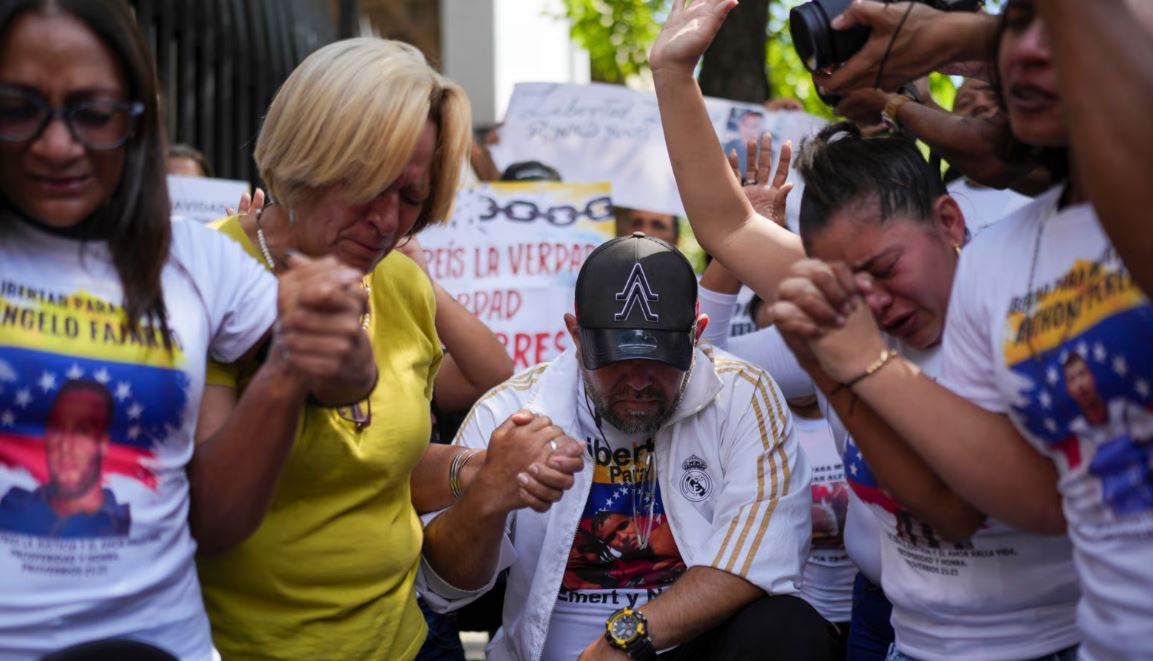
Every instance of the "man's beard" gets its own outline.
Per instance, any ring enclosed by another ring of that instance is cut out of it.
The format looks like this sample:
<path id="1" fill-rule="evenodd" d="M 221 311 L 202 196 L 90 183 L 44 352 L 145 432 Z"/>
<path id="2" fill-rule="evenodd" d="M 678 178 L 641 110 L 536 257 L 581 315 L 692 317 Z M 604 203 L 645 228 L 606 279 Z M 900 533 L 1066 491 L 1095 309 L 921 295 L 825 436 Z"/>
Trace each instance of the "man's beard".
<path id="1" fill-rule="evenodd" d="M 608 395 L 598 390 L 586 370 L 582 367 L 586 392 L 597 414 L 615 428 L 627 434 L 643 433 L 650 434 L 656 431 L 672 416 L 680 402 L 688 379 L 688 372 L 682 377 L 681 385 L 675 397 L 670 400 L 658 390 L 650 386 L 639 390 L 634 390 L 626 386 L 621 386 Z M 649 413 L 633 415 L 618 415 L 612 405 L 613 400 L 619 398 L 650 400 L 658 403 L 657 409 Z"/>

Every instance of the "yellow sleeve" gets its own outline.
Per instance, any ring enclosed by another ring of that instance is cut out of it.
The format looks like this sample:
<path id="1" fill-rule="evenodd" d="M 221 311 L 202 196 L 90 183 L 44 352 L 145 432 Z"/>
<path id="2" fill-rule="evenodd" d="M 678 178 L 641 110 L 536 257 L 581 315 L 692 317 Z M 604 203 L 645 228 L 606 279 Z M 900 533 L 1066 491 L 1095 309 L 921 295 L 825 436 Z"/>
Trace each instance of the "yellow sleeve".
<path id="1" fill-rule="evenodd" d="M 209 359 L 206 370 L 205 381 L 205 386 L 222 386 L 237 390 L 239 381 L 240 367 L 238 363 L 228 364 L 223 364 Z"/>

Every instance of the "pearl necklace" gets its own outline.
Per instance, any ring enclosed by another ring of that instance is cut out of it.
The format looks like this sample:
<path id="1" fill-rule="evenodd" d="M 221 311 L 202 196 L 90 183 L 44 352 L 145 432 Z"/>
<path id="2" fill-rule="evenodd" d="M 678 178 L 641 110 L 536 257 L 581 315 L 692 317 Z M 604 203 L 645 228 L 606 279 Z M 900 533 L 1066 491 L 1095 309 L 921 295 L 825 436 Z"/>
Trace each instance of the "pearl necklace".
<path id="1" fill-rule="evenodd" d="M 256 233 L 258 246 L 263 257 L 270 270 L 275 274 L 276 269 L 275 264 L 260 222 L 263 209 L 258 209 L 255 216 L 256 222 Z M 361 328 L 367 331 L 369 327 L 371 319 L 371 287 L 367 278 L 362 281 L 362 285 L 369 297 L 369 301 L 365 312 L 361 317 Z"/>
<path id="2" fill-rule="evenodd" d="M 275 274 L 276 269 L 274 261 L 261 225 L 261 218 L 263 209 L 258 209 L 255 216 L 256 224 L 256 234 L 259 248 L 269 269 Z"/>

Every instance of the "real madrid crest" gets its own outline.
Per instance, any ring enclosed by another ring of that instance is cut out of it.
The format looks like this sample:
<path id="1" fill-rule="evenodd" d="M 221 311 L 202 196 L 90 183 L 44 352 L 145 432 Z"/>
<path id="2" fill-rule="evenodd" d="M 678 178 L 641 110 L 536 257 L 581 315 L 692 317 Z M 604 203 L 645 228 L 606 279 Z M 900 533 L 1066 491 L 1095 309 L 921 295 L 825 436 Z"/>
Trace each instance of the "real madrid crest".
<path id="1" fill-rule="evenodd" d="M 712 488 L 711 479 L 707 472 L 707 463 L 702 459 L 694 454 L 685 460 L 682 464 L 684 472 L 680 481 L 680 488 L 683 496 L 689 501 L 698 502 L 705 500 L 710 495 Z"/>

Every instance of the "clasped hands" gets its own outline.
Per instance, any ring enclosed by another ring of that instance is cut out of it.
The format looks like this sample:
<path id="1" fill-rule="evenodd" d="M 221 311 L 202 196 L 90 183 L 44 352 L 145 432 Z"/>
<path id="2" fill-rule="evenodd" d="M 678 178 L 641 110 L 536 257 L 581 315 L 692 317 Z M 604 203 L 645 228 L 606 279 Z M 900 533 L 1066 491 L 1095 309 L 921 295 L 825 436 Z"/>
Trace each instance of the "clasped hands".
<path id="1" fill-rule="evenodd" d="M 818 370 L 835 382 L 845 383 L 864 373 L 867 368 L 887 347 L 867 300 L 876 295 L 873 278 L 865 273 L 854 273 L 843 263 L 829 263 L 814 259 L 804 259 L 793 265 L 790 276 L 779 285 L 777 301 L 770 307 L 774 322 L 802 366 L 811 374 Z"/>
<path id="2" fill-rule="evenodd" d="M 503 514 L 525 507 L 544 513 L 574 484 L 574 477 L 583 467 L 584 446 L 570 437 L 548 417 L 522 410 L 513 414 L 491 434 L 484 463 L 470 485 L 468 493 L 474 492 L 484 500 L 486 510 Z"/>
<path id="3" fill-rule="evenodd" d="M 370 392 L 376 377 L 376 365 L 369 340 L 361 325 L 369 311 L 369 295 L 363 284 L 363 275 L 332 257 L 313 259 L 293 252 L 287 259 L 287 270 L 279 274 L 278 319 L 274 328 L 269 359 L 287 367 L 303 388 L 327 404 L 347 404 L 364 398 Z M 329 401 L 320 393 L 330 393 L 337 401 Z"/>

